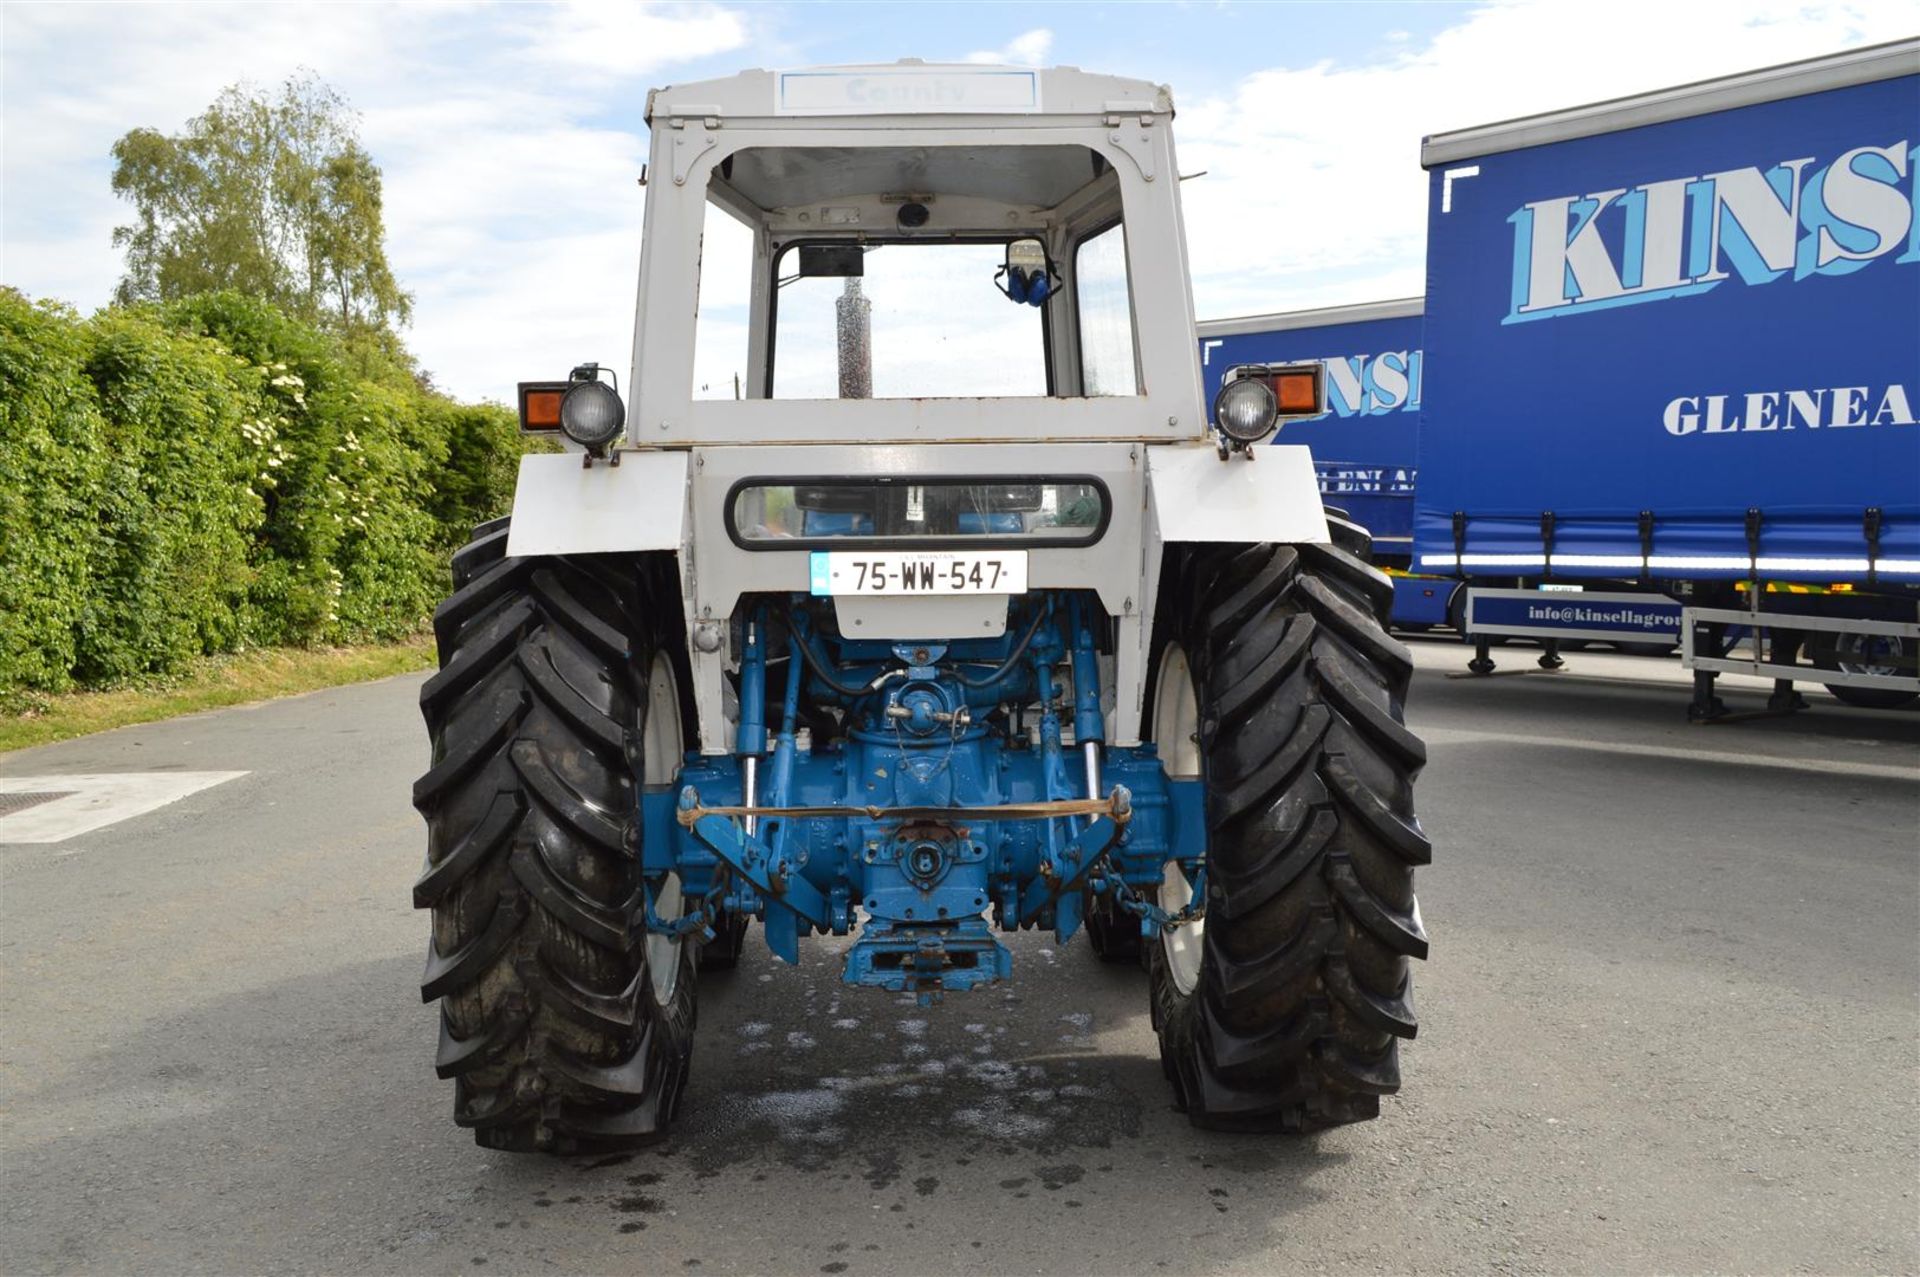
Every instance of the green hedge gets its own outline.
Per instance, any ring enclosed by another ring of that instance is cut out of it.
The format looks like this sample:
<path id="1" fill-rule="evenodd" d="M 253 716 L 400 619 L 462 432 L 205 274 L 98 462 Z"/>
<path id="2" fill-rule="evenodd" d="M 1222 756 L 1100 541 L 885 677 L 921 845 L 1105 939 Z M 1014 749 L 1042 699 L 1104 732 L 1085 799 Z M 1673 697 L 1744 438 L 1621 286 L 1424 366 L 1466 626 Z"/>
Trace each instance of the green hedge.
<path id="1" fill-rule="evenodd" d="M 425 387 L 389 341 L 344 342 L 250 298 L 215 293 L 160 307 L 112 307 L 91 317 L 0 288 L 0 695 L 106 685 L 176 670 L 193 657 L 254 645 L 340 643 L 394 638 L 417 630 L 447 586 L 445 560 L 475 524 L 507 510 L 521 445 L 511 411 L 497 405 L 461 405 Z"/>

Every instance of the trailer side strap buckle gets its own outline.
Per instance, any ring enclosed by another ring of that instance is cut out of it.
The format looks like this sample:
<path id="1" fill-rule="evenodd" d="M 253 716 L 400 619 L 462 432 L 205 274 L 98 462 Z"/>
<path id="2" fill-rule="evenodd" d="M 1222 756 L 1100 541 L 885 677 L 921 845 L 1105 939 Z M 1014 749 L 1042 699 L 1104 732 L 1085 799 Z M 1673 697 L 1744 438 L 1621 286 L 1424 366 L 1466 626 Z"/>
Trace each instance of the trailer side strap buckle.
<path id="1" fill-rule="evenodd" d="M 1877 561 L 1880 556 L 1883 513 L 1881 507 L 1867 507 L 1863 514 L 1863 533 L 1867 546 L 1867 581 L 1869 586 L 1877 585 Z"/>

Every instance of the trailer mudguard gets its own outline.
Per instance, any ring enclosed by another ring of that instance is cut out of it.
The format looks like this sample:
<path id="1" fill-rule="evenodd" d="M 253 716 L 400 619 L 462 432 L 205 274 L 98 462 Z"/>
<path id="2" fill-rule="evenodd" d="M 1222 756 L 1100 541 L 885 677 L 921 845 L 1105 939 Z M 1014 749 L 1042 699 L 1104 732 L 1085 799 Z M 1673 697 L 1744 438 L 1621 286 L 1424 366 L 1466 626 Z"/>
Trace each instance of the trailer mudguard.
<path id="1" fill-rule="evenodd" d="M 586 467 L 579 452 L 522 456 L 507 551 L 513 557 L 614 552 L 681 551 L 686 525 L 688 458 L 685 452 L 627 450 L 618 453 L 619 465 L 600 460 Z"/>
<path id="2" fill-rule="evenodd" d="M 1327 543 L 1330 538 L 1309 447 L 1287 445 L 1265 446 L 1223 460 L 1211 444 L 1187 447 L 1153 447 L 1147 448 L 1149 500 L 1161 540 L 1166 543 L 1293 542 Z"/>

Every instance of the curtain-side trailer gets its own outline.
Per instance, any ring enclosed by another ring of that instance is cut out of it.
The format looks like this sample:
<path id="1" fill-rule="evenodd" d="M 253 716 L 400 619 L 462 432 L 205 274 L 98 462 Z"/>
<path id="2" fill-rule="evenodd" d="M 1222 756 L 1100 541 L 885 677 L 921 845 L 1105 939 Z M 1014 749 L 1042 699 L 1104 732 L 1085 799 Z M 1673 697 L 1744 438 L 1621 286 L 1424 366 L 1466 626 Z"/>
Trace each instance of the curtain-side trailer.
<path id="1" fill-rule="evenodd" d="M 1537 593 L 1541 585 L 1670 594 L 1683 601 L 1684 658 L 1695 673 L 1694 718 L 1723 716 L 1713 679 L 1734 670 L 1776 679 L 1774 707 L 1797 707 L 1791 680 L 1813 678 L 1850 702 L 1888 706 L 1920 696 L 1920 242 L 1914 191 L 1920 160 L 1920 40 L 1907 40 L 1634 97 L 1427 138 L 1421 162 L 1429 172 L 1428 282 L 1414 543 L 1416 569 L 1463 577 L 1501 606 L 1523 613 L 1582 608 L 1576 596 Z"/>
<path id="2" fill-rule="evenodd" d="M 1417 632 L 1448 625 L 1464 634 L 1476 596 L 1483 614 L 1479 629 L 1494 644 L 1518 637 L 1551 645 L 1545 663 L 1558 664 L 1557 651 L 1603 642 L 1636 654 L 1665 655 L 1678 644 L 1678 605 L 1662 597 L 1635 596 L 1631 606 L 1616 607 L 1601 625 L 1590 618 L 1601 596 L 1583 597 L 1580 615 L 1537 617 L 1523 623 L 1500 620 L 1489 605 L 1496 593 L 1449 575 L 1416 570 L 1412 555 L 1419 419 L 1425 360 L 1422 338 L 1422 298 L 1403 299 L 1207 321 L 1198 324 L 1203 375 L 1210 394 L 1233 369 L 1248 365 L 1318 361 L 1325 367 L 1327 410 L 1318 417 L 1289 423 L 1277 437 L 1313 448 L 1317 483 L 1324 499 L 1373 534 L 1373 561 L 1390 575 L 1394 588 L 1391 622 L 1396 630 Z"/>

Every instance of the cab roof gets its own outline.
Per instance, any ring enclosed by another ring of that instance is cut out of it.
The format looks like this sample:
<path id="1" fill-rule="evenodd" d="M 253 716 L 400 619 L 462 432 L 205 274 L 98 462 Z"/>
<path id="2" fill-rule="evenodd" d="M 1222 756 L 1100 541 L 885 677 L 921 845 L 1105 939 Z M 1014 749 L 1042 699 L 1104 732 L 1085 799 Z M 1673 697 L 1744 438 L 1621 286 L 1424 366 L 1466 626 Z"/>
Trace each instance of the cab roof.
<path id="1" fill-rule="evenodd" d="M 1073 67 L 1044 68 L 958 63 L 926 63 L 914 58 L 887 64 L 828 66 L 787 70 L 751 70 L 727 77 L 662 87 L 649 92 L 646 119 L 650 125 L 658 118 L 746 119 L 769 122 L 819 120 L 825 117 L 995 117 L 1001 125 L 1038 124 L 1060 117 L 1173 115 L 1170 89 L 1145 81 L 1085 72 Z"/>

